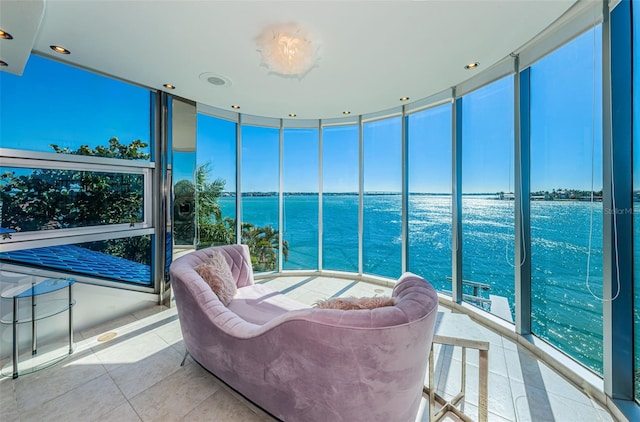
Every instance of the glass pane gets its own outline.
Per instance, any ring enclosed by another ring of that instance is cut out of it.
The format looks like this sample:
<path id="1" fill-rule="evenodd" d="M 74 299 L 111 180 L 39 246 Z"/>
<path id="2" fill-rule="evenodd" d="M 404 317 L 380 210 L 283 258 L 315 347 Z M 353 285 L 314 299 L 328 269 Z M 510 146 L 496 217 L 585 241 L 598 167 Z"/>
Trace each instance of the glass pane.
<path id="1" fill-rule="evenodd" d="M 354 272 L 358 272 L 358 244 L 359 170 L 359 126 L 347 126 L 323 128 L 323 269 Z"/>
<path id="2" fill-rule="evenodd" d="M 142 174 L 108 173 L 89 171 L 46 169 L 30 169 L 1 167 L 0 172 L 1 229 L 4 233 L 59 229 L 125 223 L 138 223 L 143 221 L 144 178 Z"/>
<path id="3" fill-rule="evenodd" d="M 83 243 L 72 245 L 60 245 L 0 253 L 0 261 L 22 264 L 39 268 L 57 270 L 73 274 L 77 274 L 142 285 L 151 286 L 151 245 L 150 236 L 140 236 Z"/>
<path id="4" fill-rule="evenodd" d="M 601 32 L 599 27 L 584 34 L 531 66 L 531 193 L 532 331 L 541 337 L 595 371 L 602 373 L 602 202 L 602 170 L 601 51 Z"/>
<path id="5" fill-rule="evenodd" d="M 319 131 L 315 129 L 285 129 L 284 135 L 283 192 L 284 190 L 283 229 L 284 242 L 283 247 L 284 269 L 318 269 L 318 196 L 319 178 L 318 141 Z"/>
<path id="6" fill-rule="evenodd" d="M 401 276 L 401 233 L 402 203 L 401 196 L 402 172 L 401 117 L 365 123 L 363 132 L 364 152 L 364 232 L 363 269 L 364 273 L 394 278 Z"/>
<path id="7" fill-rule="evenodd" d="M 197 164 L 195 176 L 197 223 L 198 228 L 197 237 L 197 246 L 201 248 L 213 245 L 230 244 L 236 243 L 236 123 L 198 113 L 197 120 Z"/>
<path id="8" fill-rule="evenodd" d="M 267 271 L 278 270 L 278 259 L 279 229 L 278 224 L 279 207 L 278 203 L 279 185 L 279 129 L 253 126 L 242 126 L 242 182 L 241 189 L 243 197 L 242 202 L 242 243 L 249 245 L 254 271 Z"/>
<path id="9" fill-rule="evenodd" d="M 450 290 L 451 262 L 452 257 L 451 244 L 452 221 L 451 196 L 452 113 L 450 103 L 408 116 L 408 126 L 409 212 L 409 270 L 426 278 L 439 291 Z"/>
<path id="10" fill-rule="evenodd" d="M 514 109 L 513 76 L 508 76 L 465 96 L 462 101 L 462 187 L 463 299 L 512 323 L 514 314 L 514 218 L 513 183 L 514 131 L 513 123 Z"/>
<path id="11" fill-rule="evenodd" d="M 633 62 L 633 126 L 634 130 L 633 135 L 633 149 L 634 153 L 633 160 L 634 218 L 633 224 L 634 230 L 633 240 L 634 248 L 634 278 L 635 282 L 634 289 L 635 294 L 634 313 L 634 319 L 635 331 L 634 335 L 635 355 L 635 400 L 640 402 L 640 1 L 635 0 L 632 2 Z"/>
<path id="12" fill-rule="evenodd" d="M 119 158 L 149 160 L 151 94 L 148 90 L 37 56 L 32 55 L 22 77 L 0 71 L 0 84 L 2 91 L 0 98 L 0 147 L 46 152 L 54 152 L 104 156 Z"/>

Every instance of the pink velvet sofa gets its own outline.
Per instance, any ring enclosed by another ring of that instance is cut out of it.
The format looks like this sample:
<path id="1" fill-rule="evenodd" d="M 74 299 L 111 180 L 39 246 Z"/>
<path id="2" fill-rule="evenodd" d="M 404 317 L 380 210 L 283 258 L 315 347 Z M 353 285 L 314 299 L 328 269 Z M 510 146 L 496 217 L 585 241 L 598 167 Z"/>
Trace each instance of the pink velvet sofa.
<path id="1" fill-rule="evenodd" d="M 195 361 L 254 403 L 281 420 L 294 422 L 329 421 L 374 421 L 395 422 L 414 421 L 419 407 L 437 312 L 437 295 L 430 284 L 414 274 L 406 273 L 398 280 L 393 291 L 397 305 L 368 310 L 341 310 L 312 308 L 254 282 L 248 248 L 242 244 L 216 247 L 224 254 L 236 280 L 238 292 L 226 308 L 193 268 L 207 259 L 213 248 L 196 251 L 175 260 L 171 265 L 171 280 L 186 349 Z"/>

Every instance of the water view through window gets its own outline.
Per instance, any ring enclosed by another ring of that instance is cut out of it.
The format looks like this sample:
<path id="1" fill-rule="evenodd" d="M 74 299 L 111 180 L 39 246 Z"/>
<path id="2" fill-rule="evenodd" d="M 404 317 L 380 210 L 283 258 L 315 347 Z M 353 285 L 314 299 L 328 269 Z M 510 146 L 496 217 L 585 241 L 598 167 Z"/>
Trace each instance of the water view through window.
<path id="1" fill-rule="evenodd" d="M 508 76 L 462 97 L 462 207 L 463 299 L 486 310 L 492 310 L 505 319 L 512 321 L 514 297 L 514 224 L 513 171 L 514 142 L 513 127 L 513 76 Z"/>
<path id="2" fill-rule="evenodd" d="M 532 331 L 598 372 L 602 371 L 602 140 L 601 79 L 600 58 L 601 32 L 599 27 L 584 34 L 531 66 L 531 191 Z"/>
<path id="3" fill-rule="evenodd" d="M 215 245 L 236 243 L 236 123 L 202 114 L 197 115 L 197 164 L 195 178 L 195 183 L 197 190 L 197 244 L 199 248 Z"/>
<path id="4" fill-rule="evenodd" d="M 323 269 L 354 272 L 358 272 L 358 217 L 359 199 L 358 195 L 359 185 L 359 139 L 358 126 L 354 125 L 323 128 L 323 265 Z"/>
<path id="5" fill-rule="evenodd" d="M 395 278 L 399 277 L 401 272 L 401 222 L 402 218 L 401 191 L 402 170 L 401 143 L 401 117 L 396 117 L 364 124 L 363 132 L 364 154 L 364 222 L 363 269 L 365 273 Z"/>
<path id="6" fill-rule="evenodd" d="M 408 132 L 409 202 L 408 216 L 409 224 L 409 255 L 408 270 L 424 277 L 439 291 L 451 291 L 451 260 L 452 256 L 451 245 L 452 221 L 451 198 L 451 145 L 451 123 L 452 113 L 450 103 L 407 116 Z"/>
<path id="7" fill-rule="evenodd" d="M 318 263 L 318 174 L 319 158 L 318 139 L 319 133 L 318 129 L 284 129 L 283 183 L 284 197 L 283 214 L 283 239 L 287 242 L 288 254 L 287 258 L 283 265 L 283 269 L 318 269 Z"/>
<path id="8" fill-rule="evenodd" d="M 241 181 L 242 201 L 242 243 L 249 245 L 254 271 L 269 271 L 278 270 L 279 244 L 279 200 L 278 195 L 280 183 L 279 167 L 280 163 L 279 129 L 275 128 L 252 126 L 242 126 L 242 169 L 248 169 L 243 174 Z M 288 243 L 283 246 L 288 248 Z"/>

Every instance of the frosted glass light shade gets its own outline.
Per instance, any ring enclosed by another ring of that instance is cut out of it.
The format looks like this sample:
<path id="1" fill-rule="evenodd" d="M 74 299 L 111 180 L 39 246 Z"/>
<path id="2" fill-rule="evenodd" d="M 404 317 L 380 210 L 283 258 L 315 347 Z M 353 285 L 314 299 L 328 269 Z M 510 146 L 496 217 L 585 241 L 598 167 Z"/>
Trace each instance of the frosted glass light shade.
<path id="1" fill-rule="evenodd" d="M 313 40 L 309 33 L 295 24 L 269 26 L 257 37 L 258 50 L 261 54 L 262 58 L 262 65 L 269 69 L 270 73 L 276 74 L 285 77 L 294 77 L 301 78 L 305 76 L 313 67 L 317 66 L 319 46 L 317 42 Z"/>

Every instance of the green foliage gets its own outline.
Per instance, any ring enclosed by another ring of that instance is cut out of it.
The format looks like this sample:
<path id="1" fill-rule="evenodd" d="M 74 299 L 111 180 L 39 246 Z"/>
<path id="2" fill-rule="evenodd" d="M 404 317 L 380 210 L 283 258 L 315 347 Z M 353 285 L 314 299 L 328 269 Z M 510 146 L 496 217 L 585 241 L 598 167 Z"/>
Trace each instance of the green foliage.
<path id="1" fill-rule="evenodd" d="M 228 217 L 223 217 L 218 200 L 223 192 L 226 182 L 219 178 L 212 182 L 208 182 L 211 171 L 210 163 L 206 163 L 196 168 L 196 185 L 186 180 L 182 180 L 176 183 L 174 190 L 176 204 L 174 208 L 174 216 L 179 210 L 180 204 L 190 203 L 189 195 L 194 195 L 197 228 L 198 248 L 235 243 L 236 220 Z M 279 231 L 269 226 L 259 227 L 249 223 L 243 223 L 241 230 L 242 236 L 241 243 L 248 245 L 254 270 L 259 271 L 271 271 L 277 269 L 277 256 L 279 237 Z M 180 231 L 174 237 L 184 236 L 194 232 L 187 224 L 176 225 L 175 229 Z M 283 241 L 283 258 L 288 260 L 288 243 Z"/>
<path id="2" fill-rule="evenodd" d="M 7 171 L 0 176 L 0 200 L 2 204 L 2 228 L 18 231 L 33 231 L 126 223 L 132 225 L 143 218 L 143 176 L 136 174 L 106 173 L 87 171 L 48 169 L 35 169 L 30 172 Z M 116 137 L 110 139 L 108 147 L 97 146 L 93 149 L 86 145 L 81 146 L 77 150 L 51 145 L 52 149 L 59 154 L 79 155 L 125 159 L 148 159 L 149 155 L 142 150 L 148 145 L 137 139 L 127 145 L 121 144 Z M 146 252 L 141 255 L 140 248 L 149 249 L 149 240 L 126 238 L 111 241 L 105 252 L 148 264 L 149 260 Z"/>

